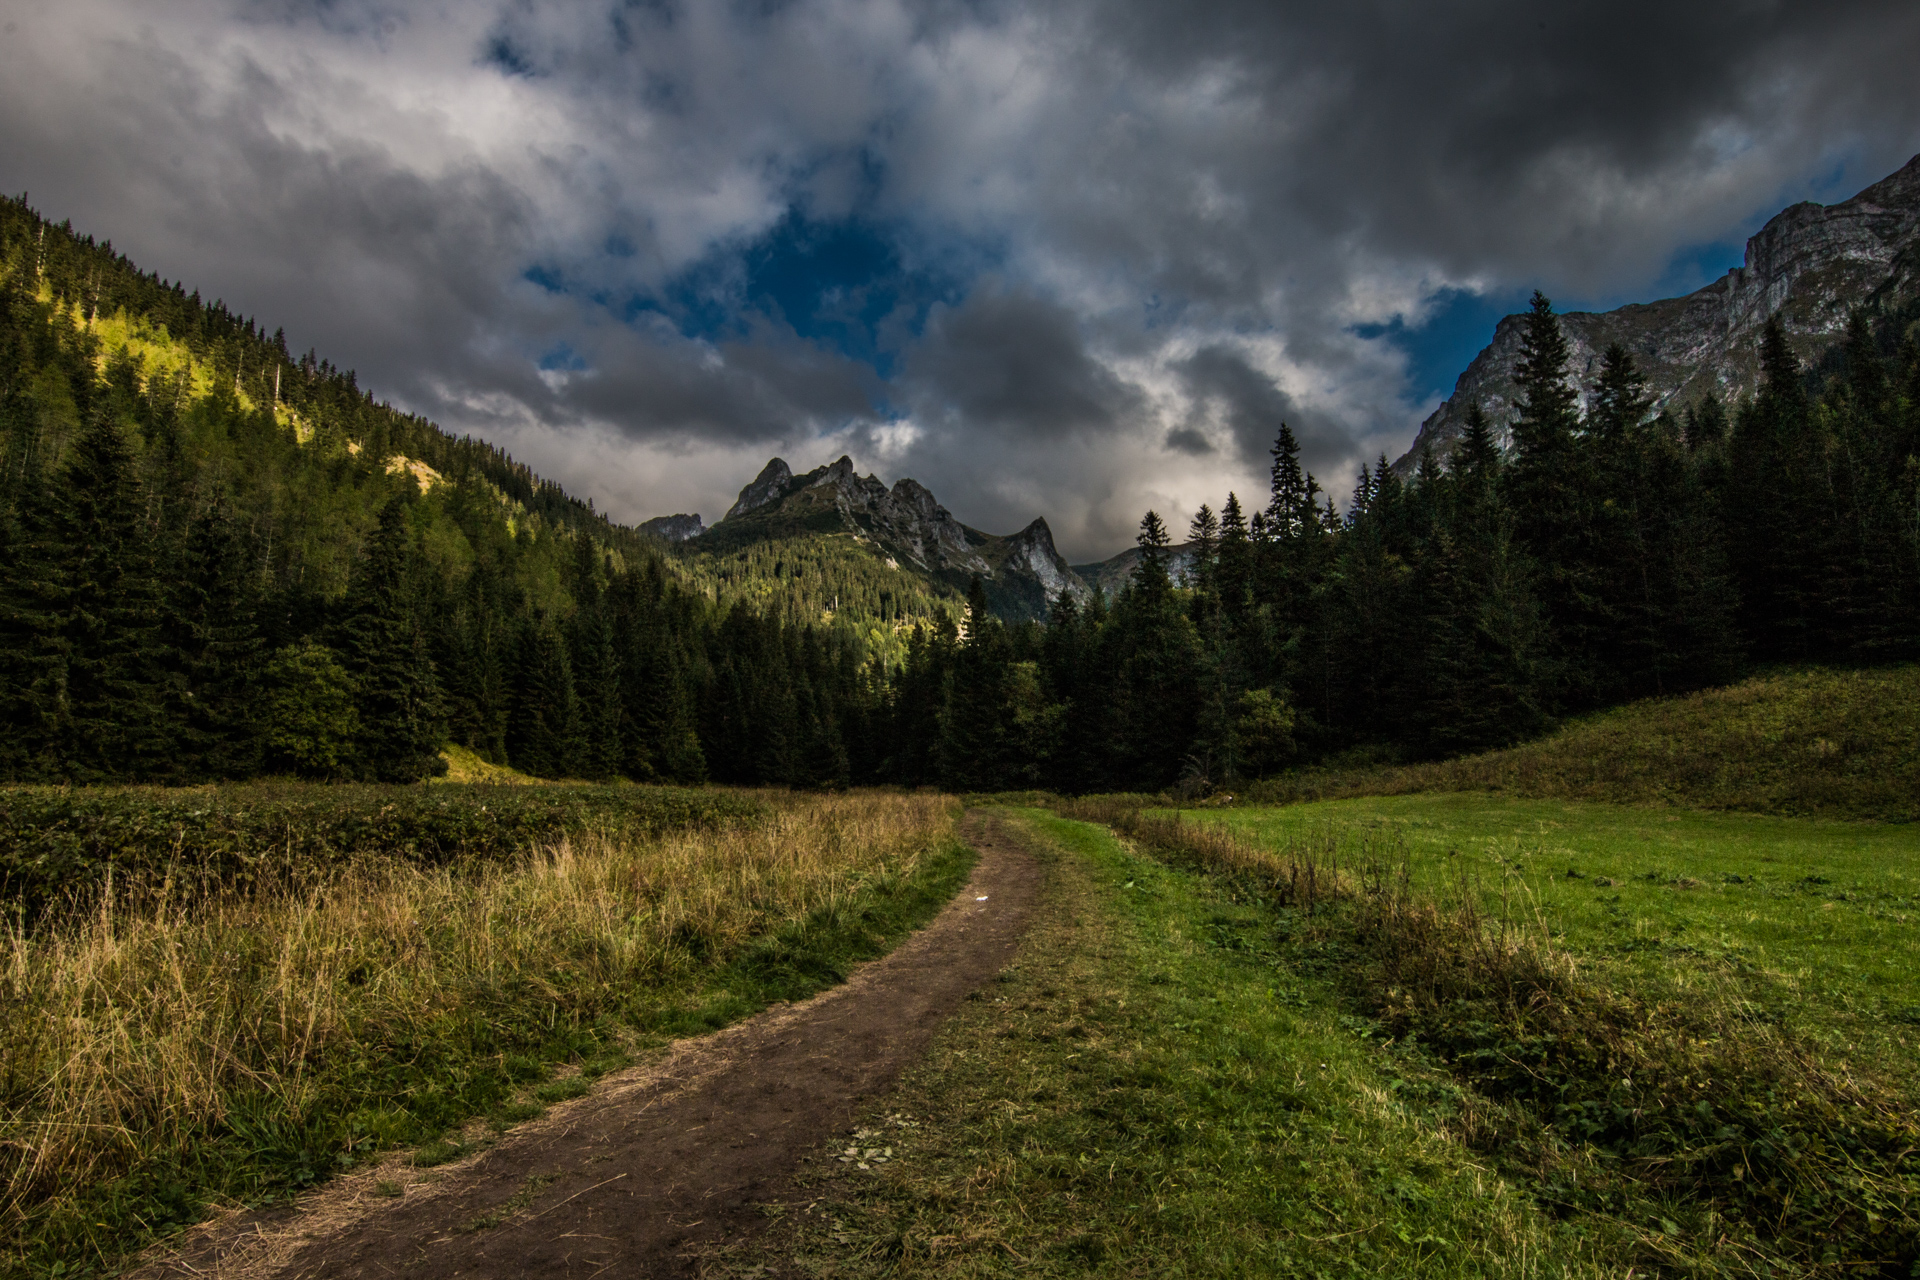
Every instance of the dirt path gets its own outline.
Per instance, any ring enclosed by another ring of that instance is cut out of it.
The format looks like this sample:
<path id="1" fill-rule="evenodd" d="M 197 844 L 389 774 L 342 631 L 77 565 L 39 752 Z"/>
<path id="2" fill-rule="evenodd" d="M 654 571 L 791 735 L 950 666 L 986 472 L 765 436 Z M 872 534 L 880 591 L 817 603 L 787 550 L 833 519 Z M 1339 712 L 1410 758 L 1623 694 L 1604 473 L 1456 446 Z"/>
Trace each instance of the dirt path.
<path id="1" fill-rule="evenodd" d="M 312 1280 L 369 1277 L 680 1276 L 694 1274 L 687 1248 L 741 1236 L 764 1221 L 756 1205 L 779 1197 L 802 1154 L 847 1131 L 855 1115 L 924 1052 L 936 1029 L 968 995 L 999 972 L 1012 957 L 1043 882 L 1042 869 L 1009 829 L 972 813 L 963 829 L 982 856 L 967 887 L 934 921 L 887 956 L 857 969 L 847 982 L 802 1004 L 778 1007 L 728 1030 L 676 1044 L 662 1062 L 609 1077 L 589 1095 L 518 1128 L 481 1156 L 395 1186 L 393 1166 L 338 1180 L 290 1218 L 230 1223 L 143 1272 L 149 1276 L 285 1277 Z"/>

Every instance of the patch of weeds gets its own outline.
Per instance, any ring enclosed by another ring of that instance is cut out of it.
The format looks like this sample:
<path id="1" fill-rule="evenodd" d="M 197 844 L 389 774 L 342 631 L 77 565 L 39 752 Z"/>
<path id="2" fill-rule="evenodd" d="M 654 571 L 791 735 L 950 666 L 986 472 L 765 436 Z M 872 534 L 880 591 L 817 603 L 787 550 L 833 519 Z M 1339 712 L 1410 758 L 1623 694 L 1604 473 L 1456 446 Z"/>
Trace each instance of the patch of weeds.
<path id="1" fill-rule="evenodd" d="M 558 1179 L 557 1175 L 531 1175 L 513 1195 L 496 1207 L 465 1222 L 456 1228 L 457 1232 L 469 1234 L 499 1226 L 531 1205 L 540 1191 Z"/>
<path id="2" fill-rule="evenodd" d="M 532 1096 L 540 1103 L 550 1105 L 584 1096 L 591 1092 L 592 1082 L 583 1075 L 573 1074 L 551 1081 L 535 1089 Z"/>
<path id="3" fill-rule="evenodd" d="M 537 1102 L 514 1102 L 502 1106 L 495 1114 L 496 1121 L 503 1127 L 526 1122 L 544 1114 L 545 1108 Z"/>
<path id="4" fill-rule="evenodd" d="M 430 1143 L 416 1150 L 412 1155 L 410 1163 L 416 1168 L 432 1168 L 449 1163 L 471 1153 L 476 1147 L 450 1138 Z"/>

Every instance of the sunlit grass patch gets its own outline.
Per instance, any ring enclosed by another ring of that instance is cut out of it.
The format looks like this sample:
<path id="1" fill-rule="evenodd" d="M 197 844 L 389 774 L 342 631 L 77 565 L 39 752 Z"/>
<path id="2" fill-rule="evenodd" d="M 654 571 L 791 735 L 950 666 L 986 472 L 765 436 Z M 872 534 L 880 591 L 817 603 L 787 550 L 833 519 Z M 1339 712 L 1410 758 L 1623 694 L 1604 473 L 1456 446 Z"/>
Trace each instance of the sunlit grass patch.
<path id="1" fill-rule="evenodd" d="M 1914 1120 L 1911 1006 L 1911 830 L 1724 815 L 1666 815 L 1687 834 L 1655 852 L 1660 813 L 1604 807 L 1437 795 L 1198 815 L 1101 814 L 1165 857 L 1201 868 L 1277 914 L 1279 953 L 1291 968 L 1332 978 L 1357 1017 L 1356 1031 L 1443 1065 L 1463 1087 L 1449 1128 L 1510 1171 L 1526 1170 L 1544 1204 L 1634 1225 L 1640 1263 L 1686 1274 L 1901 1273 L 1920 1262 L 1920 1127 Z"/>

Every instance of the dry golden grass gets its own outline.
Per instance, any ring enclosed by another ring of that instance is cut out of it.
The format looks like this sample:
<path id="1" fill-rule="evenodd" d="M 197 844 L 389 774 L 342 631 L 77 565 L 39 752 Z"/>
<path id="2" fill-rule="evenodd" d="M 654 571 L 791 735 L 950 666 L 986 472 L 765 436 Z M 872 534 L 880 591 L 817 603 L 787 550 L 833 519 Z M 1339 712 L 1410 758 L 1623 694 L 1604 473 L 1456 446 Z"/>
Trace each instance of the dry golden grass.
<path id="1" fill-rule="evenodd" d="M 303 896 L 274 893 L 129 909 L 110 892 L 89 916 L 30 931 L 8 925 L 0 965 L 0 1203 L 14 1255 L 35 1225 L 75 1196 L 144 1162 L 186 1160 L 213 1134 L 233 1131 L 235 1099 L 246 1096 L 254 1112 L 295 1120 L 337 1103 L 343 1075 L 397 1047 L 432 1042 L 435 1026 L 464 1016 L 592 1020 L 727 959 L 752 940 L 858 903 L 874 886 L 907 877 L 950 841 L 956 807 L 941 796 L 775 797 L 773 815 L 758 825 L 622 844 L 590 838 L 548 846 L 518 866 L 458 871 L 400 866 L 360 869 Z M 361 1140 L 382 1145 L 378 1123 Z"/>

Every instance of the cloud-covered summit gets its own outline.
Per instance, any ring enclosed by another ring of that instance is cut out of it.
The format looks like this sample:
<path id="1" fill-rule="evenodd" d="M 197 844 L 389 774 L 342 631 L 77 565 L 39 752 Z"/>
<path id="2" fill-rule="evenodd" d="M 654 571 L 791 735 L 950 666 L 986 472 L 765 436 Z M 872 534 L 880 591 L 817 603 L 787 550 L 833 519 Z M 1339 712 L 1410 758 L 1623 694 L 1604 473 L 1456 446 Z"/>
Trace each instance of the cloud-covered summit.
<path id="1" fill-rule="evenodd" d="M 805 0 L 776 5 L 336 0 L 69 0 L 59 6 L 0 1 L 0 182 L 120 248 L 353 367 L 378 394 L 501 444 L 622 518 L 721 508 L 767 456 L 861 456 L 888 474 L 931 477 L 956 514 L 974 527 L 1015 528 L 1044 513 L 1071 559 L 1110 554 L 1149 504 L 1177 517 L 1231 487 L 1257 496 L 1277 421 L 1292 423 L 1313 466 L 1336 492 L 1363 458 L 1400 451 L 1453 375 L 1449 342 L 1477 350 L 1492 322 L 1460 299 L 1503 303 L 1532 285 L 1588 305 L 1693 287 L 1735 259 L 1744 236 L 1789 200 L 1845 196 L 1920 151 L 1920 100 L 1910 90 L 1920 19 L 1912 4 L 1303 5 L 1204 0 L 1191 4 Z"/>

